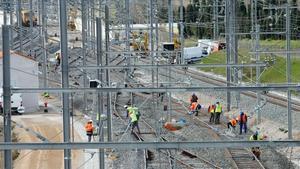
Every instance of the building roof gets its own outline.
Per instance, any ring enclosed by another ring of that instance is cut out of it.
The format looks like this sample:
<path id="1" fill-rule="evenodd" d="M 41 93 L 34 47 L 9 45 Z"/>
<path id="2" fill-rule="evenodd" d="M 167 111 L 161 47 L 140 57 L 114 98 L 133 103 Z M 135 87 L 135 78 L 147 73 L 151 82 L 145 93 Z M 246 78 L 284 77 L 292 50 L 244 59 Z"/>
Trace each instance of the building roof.
<path id="1" fill-rule="evenodd" d="M 14 51 L 10 51 L 11 56 L 19 56 L 27 59 L 32 61 L 36 62 L 34 59 L 28 56 L 23 53 Z M 0 59 L 4 58 L 3 57 L 3 51 L 0 51 Z"/>

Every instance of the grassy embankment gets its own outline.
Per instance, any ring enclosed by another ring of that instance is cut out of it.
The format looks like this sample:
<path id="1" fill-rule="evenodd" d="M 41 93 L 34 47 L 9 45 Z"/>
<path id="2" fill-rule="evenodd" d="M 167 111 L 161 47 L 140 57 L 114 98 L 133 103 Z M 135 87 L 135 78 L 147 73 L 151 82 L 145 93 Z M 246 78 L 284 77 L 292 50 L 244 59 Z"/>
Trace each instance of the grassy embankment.
<path id="1" fill-rule="evenodd" d="M 283 55 L 274 55 L 271 57 L 271 54 L 261 54 L 261 61 L 270 60 L 270 57 L 274 59 L 274 63 L 273 63 L 268 67 L 262 68 L 261 83 L 282 83 L 286 82 L 286 57 Z M 251 54 L 249 53 L 251 48 L 251 40 L 243 40 L 239 42 L 239 63 L 251 63 Z M 196 63 L 198 64 L 209 64 L 226 63 L 226 50 L 220 51 L 212 54 L 208 57 Z M 285 40 L 264 40 L 259 43 L 263 49 L 268 49 L 269 51 L 280 50 L 285 49 Z M 300 82 L 300 58 L 292 56 L 292 60 L 291 58 L 292 64 L 291 70 L 292 76 L 292 82 Z M 242 68 L 243 76 L 243 81 L 248 82 L 254 82 L 256 75 L 255 68 Z M 211 72 L 221 75 L 226 76 L 226 68 L 201 68 L 200 70 Z M 300 41 L 291 41 L 291 47 L 293 50 L 300 49 Z M 195 46 L 197 41 L 191 40 L 187 40 L 184 46 Z"/>

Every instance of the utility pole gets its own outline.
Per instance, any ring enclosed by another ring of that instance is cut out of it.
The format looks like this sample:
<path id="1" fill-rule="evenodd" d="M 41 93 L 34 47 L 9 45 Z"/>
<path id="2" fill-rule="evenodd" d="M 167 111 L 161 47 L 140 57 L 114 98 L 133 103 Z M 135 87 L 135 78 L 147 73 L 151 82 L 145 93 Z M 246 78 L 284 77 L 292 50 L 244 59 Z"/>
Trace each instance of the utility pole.
<path id="1" fill-rule="evenodd" d="M 260 124 L 261 122 L 261 109 L 260 105 L 261 95 L 259 91 L 256 93 L 257 99 L 257 110 L 256 108 L 257 114 L 257 123 Z M 255 27 L 256 25 L 256 32 L 255 37 L 256 41 L 255 46 L 255 51 L 257 51 L 261 48 L 260 47 L 260 33 L 259 35 L 260 31 L 260 25 L 256 24 Z M 261 73 L 260 68 L 258 65 L 256 68 L 256 85 L 260 85 L 260 75 Z M 256 63 L 259 63 L 260 61 L 260 54 L 257 52 L 255 53 L 255 57 Z"/>
<path id="2" fill-rule="evenodd" d="M 184 64 L 184 25 L 183 21 L 184 23 L 183 10 L 184 6 L 183 5 L 183 0 L 180 0 L 180 37 L 181 47 L 180 45 L 181 49 L 181 64 Z"/>
<path id="3" fill-rule="evenodd" d="M 32 0 L 29 1 L 29 7 L 30 5 L 29 9 L 30 7 L 30 19 L 29 17 L 30 21 L 30 56 L 32 56 L 32 48 L 33 50 L 32 43 L 33 38 L 32 40 L 33 32 L 33 19 L 32 21 L 33 15 L 33 6 L 32 2 L 33 4 Z"/>
<path id="4" fill-rule="evenodd" d="M 290 44 L 291 36 L 291 27 L 290 29 L 291 23 L 291 12 L 289 4 L 287 4 L 286 7 L 286 48 L 287 52 L 286 54 L 287 58 L 286 61 L 286 65 L 287 69 L 286 74 L 288 84 L 291 84 L 291 55 L 289 51 L 291 50 L 291 42 Z M 291 90 L 288 90 L 287 93 L 287 101 L 288 107 L 287 105 L 288 123 L 288 137 L 289 139 L 293 139 L 292 130 L 293 123 L 292 118 L 291 101 Z"/>
<path id="5" fill-rule="evenodd" d="M 102 25 L 101 18 L 97 17 L 96 20 L 97 38 L 97 66 L 103 65 L 103 64 L 102 55 L 103 57 L 102 48 Z M 100 143 L 104 141 L 103 136 L 102 128 L 103 126 L 103 122 L 101 118 L 101 114 L 102 114 L 104 110 L 103 103 L 103 92 L 98 92 L 97 99 L 97 111 L 98 117 L 99 131 L 98 136 L 99 134 L 99 141 Z M 100 169 L 104 169 L 105 167 L 104 149 L 99 149 L 99 167 Z M 103 69 L 99 70 L 98 68 L 97 71 L 97 77 L 101 83 L 100 86 L 103 87 L 103 83 L 102 85 L 103 79 Z"/>
<path id="6" fill-rule="evenodd" d="M 168 0 L 168 14 L 169 12 L 168 16 L 169 30 L 169 41 L 172 42 L 173 42 L 173 9 L 172 0 Z"/>
<path id="7" fill-rule="evenodd" d="M 86 36 L 87 28 L 87 19 L 86 17 L 87 13 L 86 4 L 86 0 L 81 0 L 81 4 L 82 12 L 81 10 L 82 16 L 82 48 L 83 66 L 86 66 L 86 46 L 87 34 Z M 87 114 L 87 94 L 88 93 L 84 92 L 83 101 L 84 99 L 84 114 Z M 87 86 L 87 75 L 86 70 L 83 70 L 83 85 L 85 89 Z"/>
<path id="8" fill-rule="evenodd" d="M 69 88 L 69 72 L 68 53 L 68 49 L 67 28 L 67 17 L 66 10 L 67 12 L 66 5 L 66 1 L 64 0 L 59 0 L 60 12 L 60 46 L 61 50 L 62 66 L 62 88 Z M 63 98 L 63 137 L 64 143 L 70 143 L 70 121 L 69 100 L 69 93 L 64 93 L 62 94 Z M 64 169 L 71 169 L 71 150 L 69 149 L 64 149 Z"/>
<path id="9" fill-rule="evenodd" d="M 46 42 L 47 44 L 46 39 L 46 15 L 45 0 L 42 0 L 42 28 L 41 37 L 42 43 L 43 49 L 42 47 L 43 55 L 43 87 L 47 88 L 47 57 Z M 30 15 L 32 15 L 32 13 L 30 10 Z M 32 18 L 31 19 L 32 21 Z"/>
<path id="10" fill-rule="evenodd" d="M 2 25 L 2 31 L 3 59 L 3 65 L 2 63 L 3 69 L 3 106 L 4 134 L 4 143 L 8 143 L 12 142 L 11 137 L 11 98 L 10 69 L 10 57 L 9 36 L 10 27 L 7 25 Z M 4 150 L 4 168 L 7 169 L 12 169 L 12 155 L 11 150 Z"/>
<path id="11" fill-rule="evenodd" d="M 214 0 L 214 2 L 213 7 L 214 5 L 213 10 L 214 16 L 213 14 L 214 18 L 213 20 L 214 26 L 214 40 L 217 40 L 219 38 L 218 35 L 219 34 L 218 27 L 218 0 Z"/>
<path id="12" fill-rule="evenodd" d="M 23 32 L 22 23 L 22 11 L 21 4 L 21 0 L 17 0 L 17 8 L 18 14 L 17 16 L 18 20 L 17 18 L 18 23 L 19 33 L 20 46 L 19 50 L 22 54 L 23 48 L 23 34 L 22 30 Z"/>
<path id="13" fill-rule="evenodd" d="M 107 4 L 105 4 L 105 32 L 106 50 L 106 66 L 110 65 L 109 64 L 109 54 L 108 52 L 110 51 L 109 46 L 110 48 L 109 31 L 109 9 Z M 112 141 L 112 124 L 111 107 L 111 94 L 109 91 L 107 94 L 107 122 L 108 140 L 109 142 Z M 109 69 L 106 69 L 106 77 L 107 87 L 111 86 L 110 85 L 110 79 L 109 75 L 110 75 Z"/>

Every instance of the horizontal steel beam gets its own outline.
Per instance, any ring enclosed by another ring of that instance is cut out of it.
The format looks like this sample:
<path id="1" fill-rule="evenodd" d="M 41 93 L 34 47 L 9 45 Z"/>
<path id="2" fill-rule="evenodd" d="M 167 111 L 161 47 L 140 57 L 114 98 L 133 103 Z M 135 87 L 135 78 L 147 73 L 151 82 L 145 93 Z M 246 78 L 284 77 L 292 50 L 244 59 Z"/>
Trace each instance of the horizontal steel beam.
<path id="1" fill-rule="evenodd" d="M 157 92 L 193 92 L 201 90 L 207 90 L 228 91 L 262 91 L 283 90 L 300 90 L 300 85 L 298 84 L 292 84 L 288 85 L 284 84 L 285 85 L 275 85 L 253 86 L 228 86 L 230 87 L 224 86 L 205 86 L 183 87 L 168 87 L 162 88 L 144 87 L 140 87 L 124 88 L 126 87 L 110 88 L 106 87 L 100 88 L 13 88 L 10 90 L 14 93 L 38 93 L 42 92 L 63 93 L 88 92 L 141 92 L 150 92 L 148 93 Z"/>
<path id="2" fill-rule="evenodd" d="M 252 64 L 180 64 L 173 64 L 155 65 L 135 65 L 125 66 L 127 65 L 122 66 L 118 65 L 104 66 L 77 66 L 71 67 L 69 68 L 76 69 L 97 70 L 100 69 L 117 69 L 136 68 L 143 68 L 147 69 L 160 68 L 170 68 L 168 67 L 177 68 L 186 68 L 190 67 L 201 68 L 220 67 L 236 67 L 240 68 L 245 67 L 257 67 L 257 66 L 261 67 L 265 67 L 268 65 L 264 63 L 254 63 Z"/>
<path id="3" fill-rule="evenodd" d="M 300 54 L 300 50 L 296 51 L 295 50 L 291 51 L 288 51 L 282 50 L 280 51 L 258 51 L 248 52 L 250 53 L 254 53 L 269 54 L 288 54 L 286 53 L 295 54 Z"/>
<path id="4" fill-rule="evenodd" d="M 259 35 L 275 35 L 286 34 L 286 32 L 258 32 Z M 245 33 L 234 33 L 234 35 L 245 35 L 258 34 L 255 32 L 249 32 Z M 228 35 L 225 33 L 221 33 L 221 35 Z"/>
<path id="5" fill-rule="evenodd" d="M 141 54 L 150 53 L 148 54 L 152 53 L 165 54 L 172 54 L 181 53 L 181 51 L 106 51 L 108 52 L 104 51 L 103 52 L 103 53 L 116 54 Z"/>
<path id="6" fill-rule="evenodd" d="M 230 148 L 235 147 L 233 148 L 259 147 L 300 147 L 300 141 L 203 141 L 201 142 L 106 142 L 100 143 L 92 142 L 84 142 L 62 143 L 0 143 L 0 150 L 19 150 L 23 149 L 40 150 L 49 150 L 72 149 L 117 149 L 121 150 L 136 149 L 185 149 L 194 148 L 192 149 L 199 148 Z"/>

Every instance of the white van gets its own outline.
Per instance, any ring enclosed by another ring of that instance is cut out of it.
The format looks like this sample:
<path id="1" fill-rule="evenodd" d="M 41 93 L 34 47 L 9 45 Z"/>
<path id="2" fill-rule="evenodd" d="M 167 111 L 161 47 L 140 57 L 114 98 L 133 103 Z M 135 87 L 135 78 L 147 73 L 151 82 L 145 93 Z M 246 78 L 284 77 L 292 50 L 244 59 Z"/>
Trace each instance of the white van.
<path id="1" fill-rule="evenodd" d="M 25 108 L 22 104 L 22 94 L 18 93 L 15 93 L 11 95 L 11 109 L 12 113 L 23 114 L 25 112 Z M 0 113 L 3 113 L 3 91 L 1 87 L 0 90 Z"/>
<path id="2" fill-rule="evenodd" d="M 187 63 L 195 62 L 196 61 L 201 60 L 201 58 L 207 56 L 207 54 L 205 50 L 201 47 L 191 47 L 187 48 L 184 48 L 184 58 Z"/>

